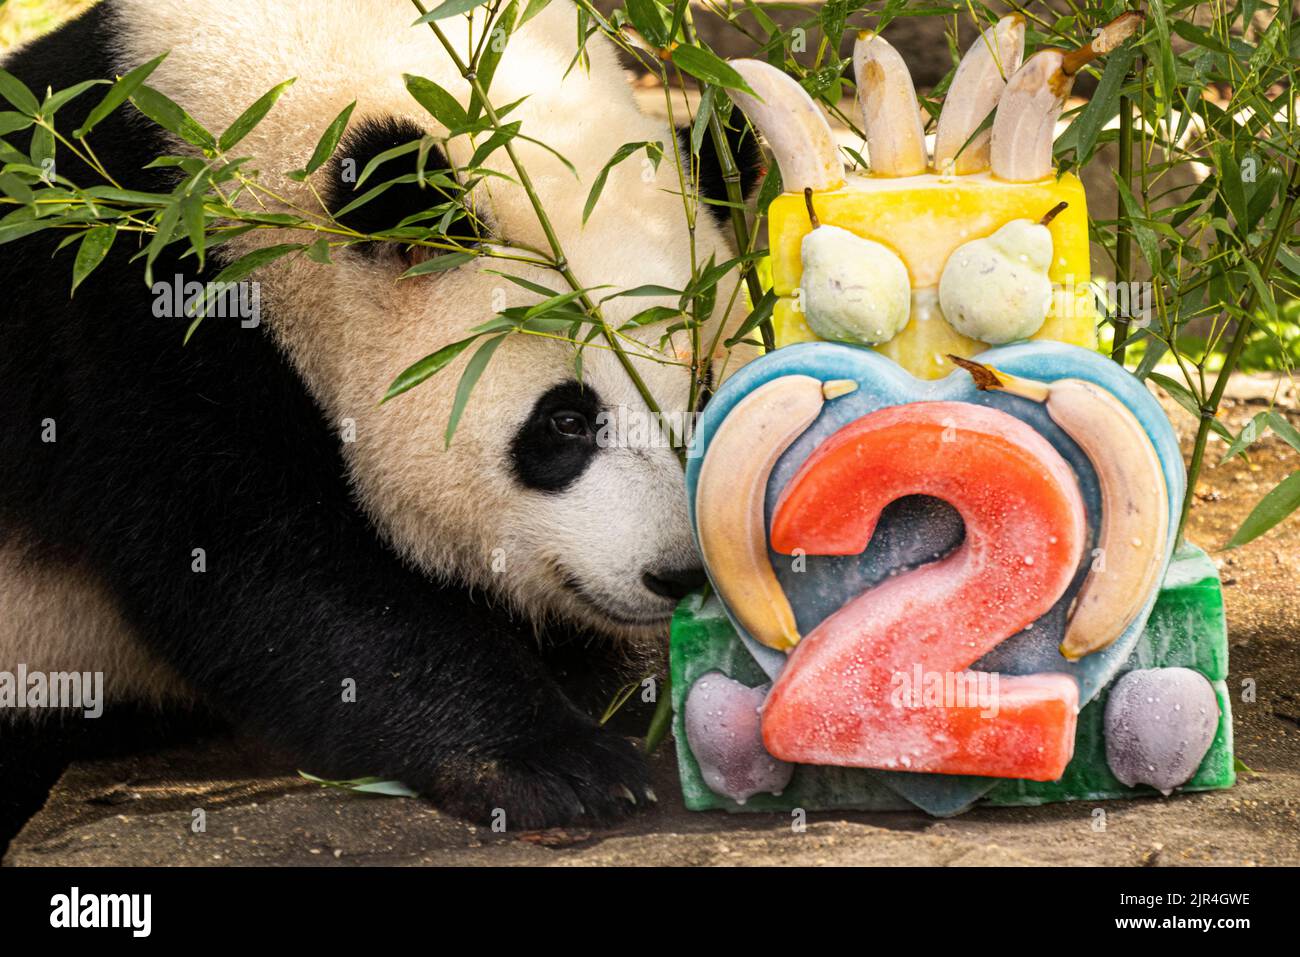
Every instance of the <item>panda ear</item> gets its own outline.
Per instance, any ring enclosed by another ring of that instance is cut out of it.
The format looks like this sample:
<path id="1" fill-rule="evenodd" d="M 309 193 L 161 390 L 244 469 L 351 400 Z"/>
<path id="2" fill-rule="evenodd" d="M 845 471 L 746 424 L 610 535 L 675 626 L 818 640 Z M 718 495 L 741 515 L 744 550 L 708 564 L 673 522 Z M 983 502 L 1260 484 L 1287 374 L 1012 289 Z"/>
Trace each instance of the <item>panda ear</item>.
<path id="1" fill-rule="evenodd" d="M 376 185 L 416 171 L 415 161 L 411 153 L 380 163 L 366 185 L 356 188 L 357 177 L 374 160 L 388 151 L 420 139 L 426 131 L 411 121 L 389 116 L 365 117 L 349 130 L 326 171 L 322 198 L 333 216 L 346 208 Z M 445 200 L 447 195 L 414 182 L 396 183 L 365 203 L 338 216 L 338 222 L 361 233 L 378 233 L 393 229 L 406 218 Z M 435 146 L 426 150 L 425 173 L 451 169 L 444 153 Z M 462 221 L 467 229 L 476 229 L 475 219 L 466 217 Z"/>
<path id="2" fill-rule="evenodd" d="M 754 133 L 743 121 L 741 114 L 736 109 L 733 113 L 732 122 L 737 128 L 726 127 L 726 135 L 732 156 L 740 176 L 742 195 L 747 201 L 751 197 L 763 174 L 763 157 Z M 726 183 L 712 136 L 707 134 L 701 140 L 698 173 L 698 186 L 702 198 L 722 202 L 727 202 Z M 716 221 L 721 225 L 730 221 L 729 207 L 709 204 L 707 208 Z M 680 128 L 678 134 L 684 156 L 690 152 L 690 128 Z"/>

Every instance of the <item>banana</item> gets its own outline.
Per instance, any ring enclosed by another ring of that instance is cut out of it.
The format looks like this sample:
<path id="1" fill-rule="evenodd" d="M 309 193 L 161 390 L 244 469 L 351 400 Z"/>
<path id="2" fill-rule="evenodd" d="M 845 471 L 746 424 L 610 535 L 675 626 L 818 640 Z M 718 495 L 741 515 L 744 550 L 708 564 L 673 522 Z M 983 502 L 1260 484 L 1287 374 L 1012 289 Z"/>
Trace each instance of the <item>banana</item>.
<path id="1" fill-rule="evenodd" d="M 989 167 L 990 131 L 976 132 L 989 114 L 996 107 L 1010 77 L 1020 68 L 1024 50 L 1025 22 L 1023 15 L 1013 14 L 1003 18 L 982 33 L 961 60 L 945 98 L 936 129 L 933 165 L 936 172 L 962 175 L 981 171 Z"/>
<path id="2" fill-rule="evenodd" d="M 776 577 L 768 557 L 768 541 L 764 510 L 768 478 L 777 460 L 820 414 L 824 402 L 855 391 L 858 384 L 850 380 L 823 381 L 804 375 L 786 375 L 759 386 L 735 406 L 719 426 L 701 464 L 696 494 L 696 522 L 703 558 L 712 583 L 744 629 L 765 646 L 784 651 L 794 647 L 800 639 L 793 611 Z"/>
<path id="3" fill-rule="evenodd" d="M 1063 379 L 1048 383 L 1010 376 L 989 366 L 952 356 L 948 358 L 968 371 L 980 390 L 1001 390 L 1045 404 L 1049 415 L 1082 449 L 1097 472 L 1102 497 L 1099 536 L 1091 568 L 1070 609 L 1060 652 L 1068 660 L 1077 660 L 1114 642 L 1137 616 L 1158 582 L 1168 543 L 1169 497 L 1161 463 L 1151 440 L 1132 412 L 1109 391 L 1080 379 Z"/>
<path id="4" fill-rule="evenodd" d="M 833 133 L 823 113 L 804 89 L 787 74 L 765 62 L 751 59 L 738 59 L 729 62 L 757 96 L 734 90 L 727 93 L 766 140 L 780 169 L 785 191 L 800 192 L 809 188 L 817 192 L 837 189 L 845 182 L 845 171 Z"/>
<path id="5" fill-rule="evenodd" d="M 886 41 L 870 30 L 858 33 L 853 53 L 854 76 L 867 139 L 868 157 L 872 174 L 891 177 L 919 175 L 927 170 L 927 156 L 923 128 L 912 78 L 903 57 Z"/>
<path id="6" fill-rule="evenodd" d="M 1048 48 L 1033 55 L 1012 75 L 999 101 L 991 133 L 990 162 L 994 177 L 1013 182 L 1034 182 L 1052 175 L 1052 153 L 1056 123 L 1071 91 L 1075 77 L 1085 64 L 1111 51 L 1136 31 L 1143 21 L 1141 14 L 1126 13 L 1104 26 L 1090 43 L 1071 51 Z"/>

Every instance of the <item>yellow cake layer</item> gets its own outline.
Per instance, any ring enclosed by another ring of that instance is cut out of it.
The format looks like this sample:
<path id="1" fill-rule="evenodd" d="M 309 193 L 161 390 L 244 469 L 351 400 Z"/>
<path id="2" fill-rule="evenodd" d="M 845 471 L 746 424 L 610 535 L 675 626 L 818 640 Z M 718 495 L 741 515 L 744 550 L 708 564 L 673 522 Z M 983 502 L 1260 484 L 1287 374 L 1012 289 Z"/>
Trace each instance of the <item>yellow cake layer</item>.
<path id="1" fill-rule="evenodd" d="M 1072 174 L 1028 184 L 1000 182 L 986 173 L 948 177 L 930 173 L 914 177 L 888 178 L 854 175 L 838 190 L 815 194 L 814 203 L 820 222 L 840 227 L 892 248 L 907 266 L 913 289 L 913 313 L 906 329 L 877 349 L 919 377 L 934 378 L 952 371 L 945 354 L 971 355 L 989 347 L 959 334 L 940 316 L 934 293 L 949 255 L 963 243 L 990 235 L 1007 222 L 1020 218 L 1037 220 L 1062 200 L 1069 205 L 1050 224 L 1055 256 L 1048 274 L 1058 290 L 1050 314 L 1034 339 L 1051 339 L 1091 348 L 1096 348 L 1095 311 L 1087 286 L 1090 276 L 1086 199 L 1081 182 Z M 774 289 L 782 298 L 775 310 L 774 321 L 777 346 L 816 339 L 792 299 L 802 277 L 801 242 L 811 227 L 802 195 L 786 193 L 774 200 L 769 211 L 769 239 Z"/>
<path id="2" fill-rule="evenodd" d="M 954 370 L 947 354 L 969 357 L 991 348 L 988 344 L 961 335 L 942 318 L 933 289 L 913 293 L 913 303 L 908 325 L 893 339 L 874 348 L 919 378 L 930 379 L 941 378 Z M 1088 286 L 1054 287 L 1053 303 L 1041 329 L 1033 338 L 1059 341 L 1091 349 L 1097 348 L 1094 297 Z M 773 319 L 777 347 L 818 339 L 791 297 L 781 297 L 775 305 Z"/>

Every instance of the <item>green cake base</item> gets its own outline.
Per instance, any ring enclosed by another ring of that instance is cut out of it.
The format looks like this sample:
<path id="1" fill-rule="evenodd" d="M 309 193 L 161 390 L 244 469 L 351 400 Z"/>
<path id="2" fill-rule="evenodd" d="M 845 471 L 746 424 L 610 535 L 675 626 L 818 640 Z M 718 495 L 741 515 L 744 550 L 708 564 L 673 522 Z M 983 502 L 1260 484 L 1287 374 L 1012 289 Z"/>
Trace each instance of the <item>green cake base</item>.
<path id="1" fill-rule="evenodd" d="M 678 608 L 672 625 L 671 662 L 674 729 L 681 783 L 686 806 L 692 810 L 767 811 L 851 809 L 868 810 L 905 810 L 915 806 L 885 784 L 885 771 L 798 765 L 789 786 L 781 795 L 757 794 L 742 805 L 709 790 L 686 740 L 683 705 L 690 687 L 704 674 L 716 670 L 752 688 L 768 680 L 737 635 L 715 596 L 703 601 L 698 595 L 687 598 Z M 1222 711 L 1215 739 L 1194 776 L 1178 791 L 1198 791 L 1228 788 L 1235 782 L 1230 699 L 1226 687 L 1228 652 L 1222 594 L 1216 568 L 1202 550 L 1189 546 L 1175 556 L 1145 630 L 1119 674 L 1136 669 L 1184 667 L 1199 671 L 1213 684 Z M 1159 795 L 1149 786 L 1127 787 L 1115 778 L 1106 762 L 1103 721 L 1109 686 L 1079 713 L 1074 756 L 1060 780 L 1048 783 L 1002 779 L 976 803 L 997 806 L 1022 806 L 1072 800 L 1095 800 Z"/>

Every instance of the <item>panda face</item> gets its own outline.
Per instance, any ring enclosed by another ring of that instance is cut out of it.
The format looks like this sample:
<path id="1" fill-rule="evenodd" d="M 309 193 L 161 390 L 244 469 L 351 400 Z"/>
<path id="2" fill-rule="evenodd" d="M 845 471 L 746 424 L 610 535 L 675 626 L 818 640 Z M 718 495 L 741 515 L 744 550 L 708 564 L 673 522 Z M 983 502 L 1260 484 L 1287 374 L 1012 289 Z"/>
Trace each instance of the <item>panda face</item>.
<path id="1" fill-rule="evenodd" d="M 427 382 L 383 405 L 377 400 L 400 372 L 422 357 L 464 337 L 505 307 L 531 304 L 540 297 L 499 275 L 505 273 L 563 292 L 567 287 L 555 271 L 506 259 L 481 259 L 429 276 L 401 281 L 411 253 L 394 245 L 340 249 L 329 266 L 300 257 L 280 260 L 258 274 L 265 323 L 330 420 L 350 438 L 342 446 L 357 500 L 394 548 L 431 575 L 468 584 L 539 622 L 558 618 L 636 640 L 662 634 L 678 595 L 703 580 L 687 520 L 682 468 L 653 428 L 601 428 L 647 415 L 641 394 L 599 338 L 584 349 L 579 375 L 572 344 L 529 335 L 512 335 L 497 349 L 470 397 L 450 447 L 443 438 L 460 375 L 474 347 Z M 373 155 L 422 133 L 445 135 L 405 90 L 403 73 L 428 77 L 467 102 L 469 92 L 426 27 L 412 28 L 413 8 L 404 0 L 319 0 L 277 4 L 264 0 L 113 0 L 121 26 L 121 71 L 171 50 L 150 81 L 211 129 L 221 130 L 268 88 L 290 77 L 298 78 L 239 149 L 275 196 L 306 211 L 353 197 L 335 162 L 301 185 L 284 174 L 303 165 L 324 128 L 351 101 L 358 103 L 339 155 L 359 171 Z M 588 41 L 589 67 L 570 69 L 575 51 L 575 9 L 556 0 L 512 37 L 490 88 L 494 103 L 522 101 L 510 117 L 573 164 L 577 177 L 548 150 L 519 139 L 515 144 L 559 236 L 570 268 L 595 297 L 649 283 L 682 289 L 697 266 L 733 255 L 722 232 L 709 215 L 700 215 L 691 249 L 675 166 L 667 160 L 656 170 L 634 158 L 613 168 L 593 216 L 583 224 L 583 205 L 594 178 L 623 143 L 672 140 L 669 125 L 639 112 L 613 49 L 598 37 Z M 492 249 L 547 249 L 546 236 L 502 149 L 486 162 L 504 176 L 485 178 L 467 199 L 474 213 L 472 240 Z M 644 345 L 633 364 L 665 413 L 680 416 L 688 401 L 687 340 L 680 333 L 660 352 L 661 326 L 636 331 Z M 375 219 L 357 228 L 383 229 L 431 204 L 414 184 L 357 211 Z M 624 297 L 604 302 L 604 317 L 614 327 L 662 300 Z M 256 229 L 225 247 L 230 256 L 302 236 Z M 430 162 L 467 164 L 471 147 L 460 137 Z M 722 285 L 717 301 L 730 302 L 732 286 Z"/>

